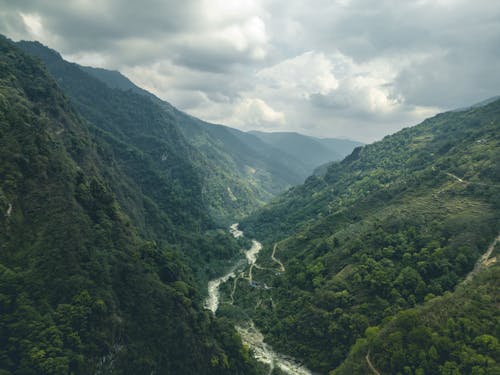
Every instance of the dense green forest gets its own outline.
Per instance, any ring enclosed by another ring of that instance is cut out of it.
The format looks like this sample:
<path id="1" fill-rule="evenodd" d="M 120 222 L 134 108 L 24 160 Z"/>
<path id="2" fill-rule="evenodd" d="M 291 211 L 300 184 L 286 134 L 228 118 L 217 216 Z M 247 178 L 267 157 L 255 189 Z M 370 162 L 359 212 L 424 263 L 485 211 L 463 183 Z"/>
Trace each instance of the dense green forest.
<path id="1" fill-rule="evenodd" d="M 2 37 L 0 45 L 0 374 L 149 374 L 253 374 L 254 367 L 247 348 L 243 347 L 233 327 L 223 319 L 217 319 L 203 309 L 196 279 L 191 271 L 198 256 L 198 269 L 212 257 L 228 259 L 238 251 L 239 245 L 224 233 L 216 230 L 205 211 L 201 189 L 202 181 L 188 155 L 191 149 L 174 128 L 161 128 L 170 134 L 170 142 L 141 138 L 129 128 L 131 116 L 142 115 L 148 119 L 141 124 L 153 132 L 162 119 L 139 108 L 130 113 L 121 113 L 122 121 L 117 121 L 111 107 L 107 124 L 124 133 L 123 138 L 83 120 L 40 62 L 22 52 L 8 40 Z M 168 159 L 163 167 L 159 167 L 133 143 L 126 143 L 127 138 L 153 145 L 158 156 L 168 151 Z M 116 101 L 128 99 L 124 96 L 110 98 L 110 107 Z"/>
<path id="2" fill-rule="evenodd" d="M 427 303 L 413 309 L 401 311 L 392 319 L 380 327 L 369 327 L 365 338 L 359 339 L 353 347 L 346 361 L 334 374 L 365 374 L 369 371 L 366 360 L 367 353 L 372 364 L 379 372 L 393 374 L 498 374 L 500 370 L 500 317 L 498 311 L 500 300 L 500 266 L 495 264 L 474 277 L 471 282 L 459 285 L 453 293 L 446 293 L 442 296 L 430 299 Z"/>
<path id="3" fill-rule="evenodd" d="M 366 333 L 373 336 L 378 326 L 396 317 L 395 323 L 381 330 L 372 350 L 373 359 L 383 373 L 419 374 L 424 373 L 497 373 L 499 360 L 495 340 L 480 337 L 488 333 L 498 340 L 498 301 L 490 291 L 499 285 L 493 277 L 483 288 L 485 300 L 470 308 L 470 322 L 462 322 L 459 317 L 466 313 L 457 306 L 447 331 L 435 332 L 448 338 L 454 344 L 446 348 L 446 341 L 435 345 L 432 353 L 420 358 L 420 351 L 430 350 L 432 328 L 443 322 L 437 318 L 431 324 L 424 320 L 435 318 L 431 313 L 413 321 L 414 326 L 404 328 L 412 313 L 403 311 L 424 304 L 423 312 L 431 312 L 434 306 L 445 306 L 448 296 L 438 305 L 425 306 L 425 302 L 452 291 L 462 281 L 497 234 L 500 227 L 500 100 L 485 105 L 438 115 L 413 128 L 405 129 L 374 144 L 358 148 L 342 162 L 331 164 L 324 175 L 310 177 L 305 184 L 291 189 L 242 223 L 246 234 L 264 241 L 266 247 L 260 258 L 262 269 L 254 271 L 254 280 L 265 283 L 270 288 L 257 288 L 243 285 L 235 300 L 236 308 L 251 316 L 268 338 L 273 347 L 303 360 L 312 369 L 325 374 L 341 365 L 352 347 Z M 270 255 L 276 244 L 275 256 L 283 262 L 287 272 L 280 272 Z M 472 285 L 455 296 L 471 296 L 475 291 Z M 412 344 L 412 334 L 421 335 L 423 341 Z M 471 330 L 466 337 L 461 335 L 460 330 Z M 460 342 L 464 342 L 464 353 L 460 353 Z M 392 335 L 391 330 L 401 329 L 401 333 Z"/>

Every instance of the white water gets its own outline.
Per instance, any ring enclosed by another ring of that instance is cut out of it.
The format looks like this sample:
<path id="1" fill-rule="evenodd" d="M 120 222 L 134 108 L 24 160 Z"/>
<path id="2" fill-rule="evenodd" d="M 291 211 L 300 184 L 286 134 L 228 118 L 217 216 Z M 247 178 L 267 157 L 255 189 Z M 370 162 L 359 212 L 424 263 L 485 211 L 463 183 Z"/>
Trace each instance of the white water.
<path id="1" fill-rule="evenodd" d="M 287 374 L 292 375 L 311 375 L 311 372 L 297 361 L 292 358 L 273 351 L 272 347 L 264 342 L 264 337 L 261 332 L 257 329 L 252 321 L 250 321 L 240 326 L 235 327 L 241 336 L 243 343 L 249 346 L 252 350 L 256 359 L 261 362 L 269 366 L 269 374 L 272 374 L 274 368 L 278 368 Z M 209 281 L 208 286 L 208 296 L 205 301 L 204 306 L 215 314 L 219 305 L 220 295 L 219 288 L 221 284 L 236 276 L 234 269 L 226 274 L 216 279 Z M 262 248 L 262 244 L 256 240 L 252 240 L 252 245 L 250 249 L 245 252 L 246 259 L 251 268 L 255 265 L 259 253 Z M 238 223 L 230 225 L 230 233 L 236 238 L 243 236 L 243 232 L 238 229 Z M 251 270 L 249 276 L 251 279 Z"/>
<path id="2" fill-rule="evenodd" d="M 243 236 L 243 232 L 242 231 L 238 229 L 238 223 L 235 223 L 230 226 L 230 232 L 235 238 L 239 238 L 239 237 Z"/>
<path id="3" fill-rule="evenodd" d="M 252 245 L 250 249 L 245 252 L 245 255 L 247 259 L 249 265 L 254 265 L 256 262 L 258 254 L 262 248 L 262 244 L 256 240 L 252 240 Z"/>
<path id="4" fill-rule="evenodd" d="M 232 271 L 219 278 L 209 281 L 208 286 L 208 296 L 204 303 L 204 308 L 211 310 L 215 314 L 218 308 L 219 304 L 220 295 L 219 288 L 221 284 L 234 277 L 235 275 L 233 271 Z"/>

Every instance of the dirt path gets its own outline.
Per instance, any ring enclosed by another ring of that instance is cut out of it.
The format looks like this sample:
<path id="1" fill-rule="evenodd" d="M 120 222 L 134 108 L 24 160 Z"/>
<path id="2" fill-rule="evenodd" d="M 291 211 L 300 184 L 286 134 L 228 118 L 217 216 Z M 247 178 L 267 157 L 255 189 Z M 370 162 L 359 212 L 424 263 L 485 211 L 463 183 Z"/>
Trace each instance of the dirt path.
<path id="1" fill-rule="evenodd" d="M 231 304 L 234 304 L 234 296 L 236 291 L 237 285 L 237 283 L 240 278 L 244 278 L 244 272 L 241 272 L 235 279 L 234 277 L 233 287 L 230 296 L 231 300 Z"/>
<path id="2" fill-rule="evenodd" d="M 473 182 L 465 180 L 459 177 L 454 174 L 447 172 L 445 172 L 445 174 L 459 182 L 467 185 L 469 184 L 474 185 L 486 186 L 493 187 L 500 187 L 500 185 L 489 184 L 478 182 Z"/>
<path id="3" fill-rule="evenodd" d="M 366 354 L 365 359 L 369 367 L 373 373 L 377 375 L 381 375 L 381 373 L 375 368 L 371 362 L 370 357 L 370 353 L 368 350 L 367 356 Z"/>
<path id="4" fill-rule="evenodd" d="M 473 269 L 467 276 L 465 280 L 465 282 L 466 282 L 470 281 L 473 277 L 485 267 L 489 266 L 491 264 L 495 262 L 489 259 L 496 245 L 500 240 L 500 232 L 498 235 L 493 241 L 475 265 Z"/>
<path id="5" fill-rule="evenodd" d="M 277 245 L 279 244 L 275 243 L 273 249 L 273 251 L 271 257 L 272 260 L 279 265 L 279 271 L 281 272 L 285 272 L 286 269 L 285 268 L 283 264 L 280 260 L 275 257 L 275 253 L 277 248 Z"/>

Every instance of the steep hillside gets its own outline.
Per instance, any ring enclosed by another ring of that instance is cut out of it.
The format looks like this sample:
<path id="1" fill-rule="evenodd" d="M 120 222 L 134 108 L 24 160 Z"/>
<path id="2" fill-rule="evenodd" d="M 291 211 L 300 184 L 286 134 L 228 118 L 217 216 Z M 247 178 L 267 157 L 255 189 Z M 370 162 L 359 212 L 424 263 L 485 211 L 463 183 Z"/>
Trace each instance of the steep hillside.
<path id="1" fill-rule="evenodd" d="M 266 284 L 269 288 L 244 287 L 234 303 L 253 317 L 274 347 L 304 360 L 308 367 L 324 373 L 334 369 L 342 363 L 352 346 L 368 327 L 378 325 L 398 313 L 453 289 L 468 273 L 500 229 L 500 101 L 465 111 L 440 114 L 415 127 L 405 129 L 374 144 L 358 148 L 341 162 L 332 164 L 324 176 L 310 177 L 304 185 L 292 189 L 242 223 L 246 234 L 266 243 L 260 262 L 262 269 L 253 270 L 253 279 Z M 278 269 L 275 259 L 279 259 L 287 270 L 283 273 L 265 269 Z"/>
<path id="2" fill-rule="evenodd" d="M 225 126 L 209 124 L 186 114 L 135 85 L 120 73 L 101 69 L 84 67 L 64 61 L 58 53 L 36 42 L 20 42 L 19 46 L 27 52 L 41 58 L 48 67 L 50 72 L 86 119 L 121 140 L 136 147 L 155 164 L 179 165 L 178 172 L 184 171 L 186 162 L 195 166 L 202 182 L 200 187 L 207 210 L 215 220 L 226 224 L 248 213 L 292 185 L 302 183 L 312 171 L 297 160 L 251 135 Z M 170 155 L 180 153 L 168 151 L 173 147 L 183 147 L 184 160 L 173 159 Z"/>
<path id="3" fill-rule="evenodd" d="M 203 122 L 181 112 L 175 111 L 179 125 L 179 128 L 192 145 L 202 153 L 209 160 L 220 166 L 220 170 L 224 172 L 224 181 L 230 181 L 235 178 L 247 183 L 248 187 L 254 191 L 258 199 L 263 202 L 268 201 L 274 196 L 282 192 L 291 186 L 302 183 L 309 174 L 309 170 L 299 161 L 275 148 L 268 145 L 253 135 L 221 125 L 216 125 Z M 248 214 L 255 208 L 255 204 L 244 211 Z M 241 195 L 234 193 L 236 199 Z"/>
<path id="4" fill-rule="evenodd" d="M 202 202 L 203 177 L 198 166 L 201 162 L 198 154 L 185 140 L 173 123 L 172 118 L 147 98 L 130 91 L 126 92 L 116 89 L 111 89 L 82 71 L 78 66 L 68 63 L 61 59 L 60 55 L 36 42 L 19 42 L 19 46 L 31 53 L 38 53 L 60 86 L 66 90 L 78 110 L 103 136 L 113 140 L 113 147 L 115 152 L 134 154 L 129 156 L 131 163 L 140 163 L 137 159 L 141 159 L 145 173 L 151 175 L 161 173 L 163 178 L 169 181 L 158 192 L 157 185 L 148 180 L 154 177 L 137 176 L 134 180 L 141 185 L 141 189 L 155 202 L 165 202 L 163 209 L 169 211 L 169 216 L 175 219 L 172 225 L 187 225 L 191 228 L 200 227 L 207 217 L 206 208 Z M 199 223 L 187 222 L 194 217 L 200 217 Z M 130 211 L 129 216 L 135 217 L 134 212 Z M 132 165 L 133 173 L 138 169 Z M 124 164 L 121 168 L 130 168 Z"/>
<path id="5" fill-rule="evenodd" d="M 379 327 L 372 327 L 367 330 L 367 338 L 359 339 L 353 347 L 346 361 L 334 374 L 339 375 L 349 375 L 373 373 L 369 366 L 382 373 L 394 374 L 399 373 L 452 374 L 497 374 L 500 370 L 500 312 L 498 308 L 500 301 L 500 266 L 494 263 L 474 277 L 472 281 L 459 285 L 456 291 L 432 299 L 418 307 L 400 312 L 390 321 Z M 496 259 L 492 256 L 490 263 Z"/>
<path id="6" fill-rule="evenodd" d="M 161 172 L 142 168 L 149 162 L 138 150 L 83 122 L 41 64 L 23 53 L 2 36 L 0 45 L 0 373 L 5 374 L 144 374 L 148 373 L 169 374 L 246 374 L 254 371 L 246 351 L 235 332 L 225 321 L 215 319 L 204 310 L 192 276 L 173 243 L 175 238 L 187 238 L 192 232 L 194 243 L 201 247 L 196 229 L 209 226 L 197 190 L 200 183 L 187 162 L 179 170 L 173 165 Z M 165 240 L 159 241 L 140 225 L 141 220 L 154 228 L 168 229 Z M 147 191 L 148 185 L 166 195 L 155 202 L 152 192 Z M 218 248 L 217 239 L 206 238 L 206 249 Z M 135 219 L 128 216 L 137 211 Z"/>
<path id="7" fill-rule="evenodd" d="M 269 133 L 257 131 L 248 132 L 256 136 L 263 141 L 298 160 L 308 168 L 309 176 L 314 169 L 325 163 L 333 161 L 339 161 L 352 152 L 354 148 L 363 145 L 359 142 L 339 139 L 317 138 L 296 133 L 290 132 L 277 132 Z"/>
<path id="8" fill-rule="evenodd" d="M 142 89 L 137 86 L 126 77 L 119 72 L 100 68 L 85 66 L 78 66 L 85 72 L 103 82 L 109 87 L 119 89 L 123 91 L 131 91 L 141 95 L 148 96 L 153 99 L 159 101 L 159 99 L 154 96 L 147 91 Z M 24 45 L 27 51 L 34 46 L 25 45 L 22 41 L 21 43 L 21 47 Z"/>
<path id="9" fill-rule="evenodd" d="M 310 174 L 311 170 L 309 166 L 301 160 L 303 156 L 298 158 L 253 134 L 240 131 L 226 126 L 207 123 L 178 110 L 170 104 L 158 98 L 152 94 L 138 87 L 119 72 L 96 68 L 80 67 L 85 71 L 105 83 L 112 88 L 119 88 L 123 90 L 131 90 L 149 97 L 177 118 L 179 127 L 188 141 L 210 159 L 215 158 L 227 169 L 228 163 L 232 163 L 229 167 L 236 168 L 244 179 L 249 179 L 255 188 L 262 187 L 261 197 L 267 200 L 271 196 L 283 191 L 287 187 L 303 182 Z M 334 146 L 345 151 L 344 156 L 352 151 L 351 142 L 339 140 Z M 323 139 L 317 139 L 328 143 L 337 140 Z"/>

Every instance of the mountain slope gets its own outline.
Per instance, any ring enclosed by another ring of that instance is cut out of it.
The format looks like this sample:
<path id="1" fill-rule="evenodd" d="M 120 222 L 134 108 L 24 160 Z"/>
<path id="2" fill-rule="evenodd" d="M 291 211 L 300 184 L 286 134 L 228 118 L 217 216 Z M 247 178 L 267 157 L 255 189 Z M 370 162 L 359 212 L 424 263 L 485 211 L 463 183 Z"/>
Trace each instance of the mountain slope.
<path id="1" fill-rule="evenodd" d="M 345 362 L 334 374 L 365 374 L 370 372 L 367 363 L 368 359 L 376 370 L 382 373 L 402 373 L 406 371 L 443 374 L 456 373 L 470 374 L 477 373 L 497 373 L 500 369 L 500 346 L 498 341 L 500 317 L 498 306 L 500 302 L 499 288 L 500 282 L 500 265 L 494 264 L 473 278 L 472 282 L 459 285 L 456 291 L 437 297 L 418 307 L 400 312 L 390 321 L 379 327 L 372 327 L 367 332 L 368 338 L 360 339 L 354 346 Z"/>
<path id="2" fill-rule="evenodd" d="M 324 176 L 310 177 L 304 185 L 291 189 L 242 223 L 245 234 L 266 241 L 261 265 L 264 269 L 276 267 L 270 256 L 276 243 L 275 256 L 285 265 L 286 273 L 277 274 L 262 270 L 254 271 L 254 279 L 266 283 L 271 289 L 246 288 L 237 302 L 263 330 L 274 347 L 303 359 L 309 367 L 323 373 L 334 369 L 342 363 L 357 338 L 363 336 L 367 327 L 377 325 L 401 311 L 454 288 L 472 268 L 480 255 L 497 234 L 500 226 L 500 100 L 485 106 L 462 112 L 451 112 L 438 115 L 413 128 L 405 129 L 374 144 L 358 148 L 341 162 L 331 165 Z"/>
<path id="3" fill-rule="evenodd" d="M 9 41 L 1 36 L 0 45 L 0 370 L 3 374 L 69 374 L 109 373 L 120 374 L 157 373 L 163 374 L 180 373 L 191 374 L 254 373 L 248 357 L 233 329 L 221 320 L 216 320 L 203 309 L 191 274 L 174 247 L 166 242 L 157 242 L 128 217 L 127 212 L 143 211 L 160 214 L 155 202 L 141 192 L 131 177 L 134 163 L 144 165 L 141 155 L 117 149 L 117 141 L 82 121 L 43 66 L 20 51 Z M 167 221 L 182 220 L 182 224 L 168 226 L 170 238 L 180 237 L 199 226 L 207 226 L 205 215 L 197 210 L 191 190 L 179 190 L 172 204 L 187 200 L 193 204 L 193 211 L 161 216 Z M 142 176 L 161 179 L 163 174 L 146 170 Z M 176 176 L 184 179 L 187 170 Z M 145 210 L 141 203 L 152 206 Z M 126 210 L 121 202 L 129 204 Z"/>
<path id="4" fill-rule="evenodd" d="M 300 183 L 311 173 L 312 169 L 293 157 L 269 145 L 253 135 L 221 125 L 210 124 L 190 116 L 135 85 L 120 73 L 96 68 L 82 67 L 64 62 L 57 53 L 37 43 L 21 42 L 20 46 L 28 52 L 41 57 L 47 64 L 53 75 L 58 79 L 60 84 L 79 106 L 82 102 L 84 106 L 79 108 L 91 121 L 95 121 L 85 113 L 91 113 L 96 108 L 108 114 L 108 110 L 97 103 L 85 107 L 90 91 L 100 93 L 103 89 L 96 90 L 94 86 L 87 92 L 80 86 L 80 82 L 90 80 L 75 69 L 77 67 L 103 83 L 109 88 L 141 95 L 151 100 L 156 108 L 148 109 L 154 112 L 159 110 L 165 113 L 169 122 L 181 132 L 185 139 L 199 154 L 199 169 L 204 171 L 203 176 L 204 195 L 212 216 L 223 221 L 232 220 L 236 217 L 240 217 L 252 211 L 256 205 L 260 205 L 292 185 Z"/>
<path id="5" fill-rule="evenodd" d="M 29 52 L 38 54 L 47 65 L 47 67 L 60 86 L 64 87 L 78 110 L 96 129 L 122 145 L 116 147 L 119 152 L 126 153 L 132 147 L 138 158 L 144 159 L 145 168 L 152 174 L 160 171 L 169 182 L 164 185 L 161 192 L 152 191 L 146 178 L 137 178 L 143 191 L 149 191 L 148 195 L 157 202 L 164 202 L 164 209 L 169 211 L 169 215 L 175 219 L 174 225 L 186 225 L 192 228 L 199 227 L 201 222 L 208 218 L 202 200 L 202 191 L 203 179 L 198 167 L 199 157 L 194 149 L 188 144 L 175 126 L 170 116 L 144 96 L 115 89 L 110 89 L 99 81 L 90 77 L 76 65 L 67 63 L 61 59 L 60 55 L 36 42 L 19 42 L 18 45 Z M 199 223 L 188 222 L 192 217 L 200 217 Z M 125 149 L 124 142 L 129 149 Z"/>
<path id="6" fill-rule="evenodd" d="M 250 131 L 249 133 L 254 135 L 263 141 L 287 154 L 291 155 L 294 159 L 300 160 L 303 164 L 307 166 L 310 175 L 314 169 L 325 163 L 342 159 L 346 156 L 351 153 L 354 148 L 363 145 L 359 142 L 347 140 L 323 138 L 317 138 L 303 135 L 291 132 L 277 132 L 269 133 L 257 131 Z"/>
<path id="7" fill-rule="evenodd" d="M 283 186 L 287 186 L 301 182 L 310 174 L 310 166 L 303 163 L 302 160 L 274 145 L 266 146 L 271 143 L 251 132 L 247 133 L 226 126 L 207 123 L 178 110 L 170 104 L 137 86 L 119 72 L 96 68 L 86 67 L 80 67 L 86 72 L 105 83 L 112 88 L 119 88 L 123 90 L 131 90 L 151 98 L 177 117 L 180 130 L 184 132 L 189 142 L 210 156 L 218 153 L 222 157 L 234 159 L 235 163 L 240 169 L 253 166 L 271 173 L 270 177 L 276 176 L 279 181 L 279 191 L 283 190 Z M 338 144 L 334 145 L 343 149 L 345 155 L 349 154 L 350 140 L 345 143 L 340 139 Z M 271 187 L 269 191 L 275 195 L 277 187 Z M 324 139 L 328 143 L 335 140 Z M 297 135 L 301 138 L 306 136 Z"/>
<path id="8" fill-rule="evenodd" d="M 147 91 L 142 89 L 137 86 L 126 77 L 119 72 L 100 68 L 85 66 L 80 66 L 80 70 L 81 69 L 90 75 L 105 83 L 108 87 L 122 90 L 123 91 L 127 91 L 129 90 L 138 94 L 158 99 Z"/>

